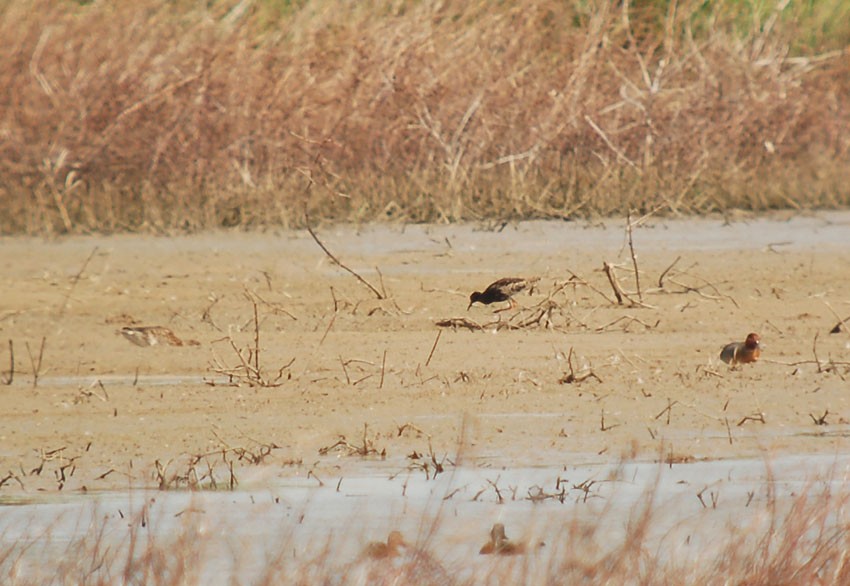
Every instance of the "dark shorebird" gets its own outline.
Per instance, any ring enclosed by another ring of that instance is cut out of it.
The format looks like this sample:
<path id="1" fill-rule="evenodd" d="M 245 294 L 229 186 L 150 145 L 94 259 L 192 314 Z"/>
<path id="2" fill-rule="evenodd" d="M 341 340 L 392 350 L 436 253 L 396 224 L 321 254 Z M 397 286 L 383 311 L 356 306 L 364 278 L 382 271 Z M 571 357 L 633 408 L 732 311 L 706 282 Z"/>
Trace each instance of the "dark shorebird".
<path id="1" fill-rule="evenodd" d="M 532 286 L 539 280 L 539 277 L 529 278 L 508 277 L 500 279 L 492 283 L 482 292 L 473 292 L 470 296 L 470 301 L 468 307 L 468 311 L 476 301 L 486 305 L 498 302 L 506 301 L 510 302 L 510 307 L 504 309 L 511 309 L 516 307 L 516 303 L 513 299 L 513 296 Z"/>
<path id="2" fill-rule="evenodd" d="M 756 362 L 760 358 L 761 346 L 759 334 L 754 333 L 750 333 L 744 342 L 734 342 L 726 345 L 722 350 L 720 356 L 722 361 L 732 366 Z"/>
<path id="3" fill-rule="evenodd" d="M 495 523 L 490 532 L 490 541 L 484 544 L 478 554 L 485 555 L 493 554 L 498 555 L 520 555 L 526 553 L 526 548 L 525 544 L 511 541 L 506 537 L 504 524 L 499 523 Z"/>

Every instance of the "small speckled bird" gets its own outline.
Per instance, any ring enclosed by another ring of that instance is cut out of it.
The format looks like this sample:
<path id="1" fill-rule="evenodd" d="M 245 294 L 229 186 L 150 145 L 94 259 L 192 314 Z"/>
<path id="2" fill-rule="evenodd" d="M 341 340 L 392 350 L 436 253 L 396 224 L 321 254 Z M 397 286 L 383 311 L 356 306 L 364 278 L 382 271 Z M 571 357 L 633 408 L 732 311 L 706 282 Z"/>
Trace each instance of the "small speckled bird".
<path id="1" fill-rule="evenodd" d="M 744 342 L 734 342 L 726 345 L 722 350 L 720 356 L 722 361 L 733 366 L 740 364 L 746 364 L 755 362 L 759 359 L 761 350 L 761 344 L 759 335 L 755 333 L 750 333 Z"/>
<path id="2" fill-rule="evenodd" d="M 199 342 L 195 340 L 182 340 L 175 335 L 173 331 L 168 328 L 161 326 L 128 326 L 121 329 L 120 334 L 135 345 L 143 346 L 169 345 L 174 346 L 199 345 Z"/>
<path id="3" fill-rule="evenodd" d="M 475 291 L 470 296 L 470 301 L 467 309 L 469 310 L 474 303 L 478 302 L 487 305 L 498 302 L 509 301 L 510 307 L 497 311 L 502 311 L 516 307 L 516 303 L 513 299 L 513 296 L 533 286 L 539 279 L 539 277 L 529 278 L 509 277 L 500 279 L 492 283 L 482 292 Z"/>

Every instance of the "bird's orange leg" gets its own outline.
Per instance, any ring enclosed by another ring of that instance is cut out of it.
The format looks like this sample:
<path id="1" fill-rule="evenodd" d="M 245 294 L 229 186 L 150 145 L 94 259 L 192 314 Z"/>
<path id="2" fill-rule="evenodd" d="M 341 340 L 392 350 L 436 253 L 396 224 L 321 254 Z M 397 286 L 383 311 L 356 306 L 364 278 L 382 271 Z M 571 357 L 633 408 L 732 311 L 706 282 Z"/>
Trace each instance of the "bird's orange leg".
<path id="1" fill-rule="evenodd" d="M 517 303 L 513 298 L 509 298 L 509 306 L 504 308 L 495 310 L 494 313 L 498 313 L 506 311 L 513 310 L 517 309 L 519 307 Z"/>

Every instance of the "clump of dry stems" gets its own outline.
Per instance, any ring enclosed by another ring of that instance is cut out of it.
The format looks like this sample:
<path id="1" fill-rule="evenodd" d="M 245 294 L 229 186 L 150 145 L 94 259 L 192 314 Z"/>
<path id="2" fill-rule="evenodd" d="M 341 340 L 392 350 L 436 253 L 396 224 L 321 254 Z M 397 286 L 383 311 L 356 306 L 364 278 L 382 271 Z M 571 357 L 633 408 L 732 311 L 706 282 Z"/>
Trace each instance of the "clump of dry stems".
<path id="1" fill-rule="evenodd" d="M 154 476 L 159 490 L 189 489 L 194 490 L 213 490 L 222 489 L 235 490 L 239 484 L 235 466 L 244 464 L 255 465 L 263 465 L 272 453 L 281 448 L 273 442 L 260 442 L 252 439 L 248 445 L 232 445 L 214 432 L 213 433 L 221 447 L 208 452 L 186 455 L 163 462 L 158 459 L 154 462 Z"/>
<path id="2" fill-rule="evenodd" d="M 263 349 L 260 344 L 261 324 L 257 300 L 253 295 L 245 294 L 252 307 L 253 340 L 250 346 L 241 349 L 231 334 L 214 342 L 226 343 L 236 356 L 236 366 L 229 366 L 217 353 L 213 352 L 213 362 L 209 369 L 212 373 L 224 377 L 224 383 L 213 379 L 206 381 L 211 386 L 216 386 L 220 384 L 235 386 L 247 385 L 253 387 L 278 387 L 291 377 L 289 369 L 294 362 L 294 358 L 287 363 L 279 367 L 274 375 L 268 374 L 261 360 Z"/>
<path id="3" fill-rule="evenodd" d="M 626 209 L 679 214 L 741 209 L 836 207 L 850 202 L 850 61 L 847 57 L 850 9 L 839 0 L 814 3 L 770 2 L 536 2 L 502 3 L 448 1 L 356 3 L 336 1 L 299 3 L 255 2 L 36 2 L 6 3 L 0 9 L 0 86 L 7 88 L 0 101 L 5 116 L 0 139 L 0 232 L 40 234 L 303 225 L 305 207 L 314 221 L 361 220 L 444 221 L 614 214 Z"/>

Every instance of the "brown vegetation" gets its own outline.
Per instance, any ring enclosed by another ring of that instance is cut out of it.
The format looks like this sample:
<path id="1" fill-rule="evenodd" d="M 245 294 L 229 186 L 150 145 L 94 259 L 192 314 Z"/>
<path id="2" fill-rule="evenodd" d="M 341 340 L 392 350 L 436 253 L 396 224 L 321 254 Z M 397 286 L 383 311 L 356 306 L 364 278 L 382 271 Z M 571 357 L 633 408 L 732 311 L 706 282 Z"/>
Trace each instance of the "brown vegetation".
<path id="1" fill-rule="evenodd" d="M 0 112 L 0 231 L 7 233 L 65 233 L 303 225 L 306 210 L 316 220 L 456 221 L 487 218 L 568 217 L 654 209 L 676 214 L 743 208 L 842 206 L 850 202 L 847 160 L 850 150 L 850 62 L 847 55 L 846 7 L 835 1 L 758 9 L 747 2 L 683 3 L 575 2 L 419 2 L 355 3 L 317 0 L 277 13 L 273 2 L 211 2 L 206 10 L 191 2 L 82 3 L 39 0 L 26 3 L 0 2 Z"/>

